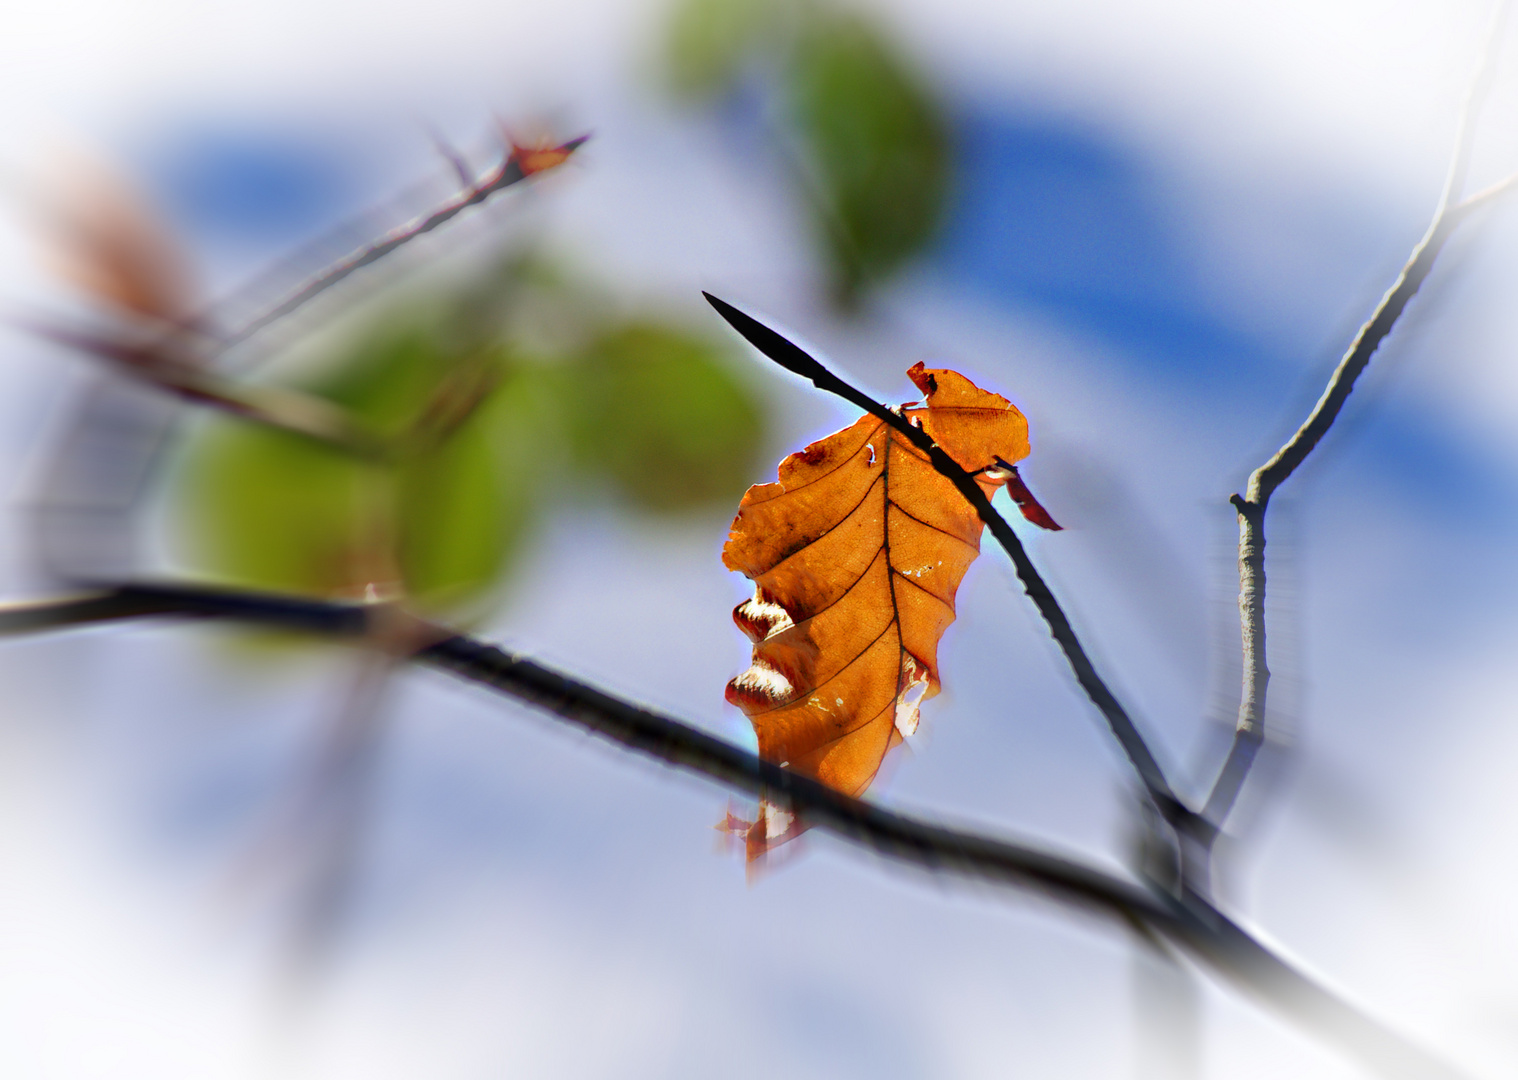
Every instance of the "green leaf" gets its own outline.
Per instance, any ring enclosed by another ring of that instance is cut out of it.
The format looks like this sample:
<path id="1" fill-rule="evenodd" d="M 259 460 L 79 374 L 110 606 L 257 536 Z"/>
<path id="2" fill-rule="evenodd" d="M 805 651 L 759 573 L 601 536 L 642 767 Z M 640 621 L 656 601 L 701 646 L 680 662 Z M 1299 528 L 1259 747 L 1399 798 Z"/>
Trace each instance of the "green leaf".
<path id="1" fill-rule="evenodd" d="M 178 494 L 195 569 L 248 587 L 317 595 L 361 595 L 368 585 L 391 587 L 398 581 L 412 599 L 428 607 L 453 607 L 482 596 L 504 573 L 536 516 L 541 482 L 545 392 L 534 370 L 490 358 L 501 370 L 501 382 L 461 423 L 430 438 L 404 438 L 464 360 L 440 350 L 425 329 L 410 325 L 376 337 L 305 387 L 348 409 L 371 428 L 399 441 L 393 460 L 365 460 L 302 437 L 229 418 L 214 418 L 187 447 Z"/>
<path id="2" fill-rule="evenodd" d="M 321 595 L 354 594 L 364 588 L 356 555 L 363 543 L 362 510 L 365 500 L 366 469 L 339 452 L 295 436 L 217 416 L 192 442 L 180 489 L 194 568 L 235 584 L 274 591 Z"/>
<path id="3" fill-rule="evenodd" d="M 344 407 L 369 428 L 394 436 L 415 420 L 429 398 L 461 359 L 457 353 L 440 347 L 438 331 L 418 316 L 410 320 L 389 325 L 366 337 L 361 344 L 342 355 L 336 363 L 304 381 L 304 389 Z"/>
<path id="4" fill-rule="evenodd" d="M 815 188 L 815 223 L 826 245 L 839 301 L 851 306 L 865 289 L 889 275 L 930 242 L 943 216 L 950 183 L 951 151 L 947 125 L 931 93 L 879 31 L 860 17 L 837 13 L 813 18 L 799 38 L 790 71 L 790 98 Z"/>
<path id="5" fill-rule="evenodd" d="M 562 372 L 576 466 L 585 475 L 606 479 L 633 505 L 656 512 L 676 512 L 735 499 L 752 479 L 763 432 L 763 416 L 754 395 L 734 377 L 725 354 L 709 340 L 669 326 L 639 321 L 608 332 Z"/>
<path id="6" fill-rule="evenodd" d="M 513 368 L 481 409 L 444 444 L 399 467 L 397 479 L 400 532 L 398 540 L 399 559 L 409 591 L 436 606 L 450 606 L 473 599 L 493 586 L 513 562 L 537 517 L 550 457 L 544 446 L 551 436 L 542 373 L 530 367 Z"/>
<path id="7" fill-rule="evenodd" d="M 731 87 L 744 63 L 771 42 L 780 0 L 681 0 L 670 18 L 666 51 L 668 82 L 677 93 L 693 99 L 717 97 Z"/>

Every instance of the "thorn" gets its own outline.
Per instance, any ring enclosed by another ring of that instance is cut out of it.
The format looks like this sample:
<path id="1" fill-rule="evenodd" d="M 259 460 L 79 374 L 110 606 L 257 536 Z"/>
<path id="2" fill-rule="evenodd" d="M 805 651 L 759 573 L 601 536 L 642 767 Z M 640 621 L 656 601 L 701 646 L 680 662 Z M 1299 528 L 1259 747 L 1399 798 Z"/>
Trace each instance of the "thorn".
<path id="1" fill-rule="evenodd" d="M 460 153 L 431 124 L 424 124 L 425 130 L 436 151 L 452 166 L 458 179 L 464 188 L 472 188 L 476 182 L 474 176 Z"/>

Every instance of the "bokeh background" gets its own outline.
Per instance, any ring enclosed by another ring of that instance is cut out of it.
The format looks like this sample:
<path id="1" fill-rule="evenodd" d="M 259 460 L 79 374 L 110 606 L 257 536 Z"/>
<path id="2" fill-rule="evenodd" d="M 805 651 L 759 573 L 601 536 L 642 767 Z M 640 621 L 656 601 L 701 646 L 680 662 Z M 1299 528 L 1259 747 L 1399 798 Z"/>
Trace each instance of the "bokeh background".
<path id="1" fill-rule="evenodd" d="M 412 584 L 482 634 L 748 745 L 746 725 L 720 694 L 747 654 L 728 612 L 749 591 L 717 559 L 737 495 L 788 451 L 851 420 L 849 413 L 739 349 L 699 299 L 704 288 L 775 320 L 883 399 L 908 399 L 903 370 L 919 359 L 957 368 L 1017 401 L 1033 426 L 1027 480 L 1068 531 L 1027 539 L 1104 669 L 1192 791 L 1207 783 L 1223 754 L 1238 690 L 1232 493 L 1304 416 L 1336 359 L 1427 225 L 1488 11 L 1483 3 L 891 2 L 822 5 L 590 0 L 531 5 L 55 3 L 11 5 L 0 45 L 0 179 L 11 202 L 0 226 L 0 293 L 10 310 L 91 317 L 90 302 L 49 271 L 36 200 L 82 174 L 138 195 L 195 257 L 198 290 L 234 323 L 358 236 L 388 228 L 451 190 L 439 138 L 486 167 L 505 127 L 520 137 L 593 135 L 575 159 L 270 332 L 245 370 L 353 404 L 381 422 L 418 392 L 407 371 L 488 341 L 505 376 L 475 448 L 408 489 L 476 491 L 452 517 L 421 496 L 401 517 L 428 538 Z M 5 642 L 0 801 L 0 1068 L 16 1077 L 1166 1076 L 1153 1001 L 1164 983 L 1120 932 L 1049 904 L 919 877 L 813 836 L 753 881 L 712 829 L 729 797 L 431 672 L 389 674 L 368 713 L 376 736 L 359 827 L 344 836 L 342 901 L 313 946 L 299 928 L 334 849 L 304 799 L 334 720 L 352 708 L 364 658 L 350 650 L 167 624 Z M 1518 487 L 1515 211 L 1498 206 L 1458 235 L 1316 457 L 1274 502 L 1269 566 L 1275 746 L 1256 773 L 1225 855 L 1223 895 L 1264 938 L 1386 1021 L 1486 1077 L 1518 1067 L 1518 930 L 1514 930 Z M 2 529 L 6 596 L 57 589 L 64 537 L 85 536 L 83 560 L 124 558 L 115 528 L 137 527 L 136 568 L 338 592 L 353 582 L 290 569 L 342 524 L 313 525 L 343 483 L 223 422 L 175 419 L 139 501 L 95 532 L 46 510 L 94 406 L 154 420 L 153 399 L 8 323 L 0 329 L 0 459 L 11 500 Z M 1135 800 L 1123 765 L 998 555 L 989 549 L 968 575 L 943 651 L 945 692 L 872 797 L 923 815 L 1074 848 L 1115 869 L 1129 864 Z M 1200 977 L 1171 990 L 1195 998 L 1197 1071 L 1206 1077 L 1357 1076 L 1351 1065 L 1229 989 Z M 1518 42 L 1508 40 L 1477 145 L 1475 187 L 1518 169 Z M 678 485 L 631 463 L 685 456 Z M 883 174 L 848 171 L 860 159 L 902 163 Z"/>

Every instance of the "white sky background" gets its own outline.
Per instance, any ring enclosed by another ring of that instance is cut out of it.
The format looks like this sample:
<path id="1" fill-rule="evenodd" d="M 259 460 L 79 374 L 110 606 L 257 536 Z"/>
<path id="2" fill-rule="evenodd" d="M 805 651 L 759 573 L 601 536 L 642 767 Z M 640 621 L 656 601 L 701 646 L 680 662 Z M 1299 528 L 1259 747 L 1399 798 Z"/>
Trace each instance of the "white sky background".
<path id="1" fill-rule="evenodd" d="M 723 795 L 427 674 L 402 681 L 358 925 L 304 1019 L 291 1024 L 274 1002 L 277 905 L 220 892 L 261 820 L 256 812 L 342 685 L 335 665 L 254 677 L 235 671 L 193 631 L 155 630 L 6 646 L 8 707 L 0 782 L 0 1073 L 19 1076 L 1124 1076 L 1132 1056 L 1132 961 L 1121 936 L 1046 905 L 922 881 L 820 840 L 755 886 L 712 846 Z M 927 275 L 893 293 L 890 326 L 852 329 L 826 320 L 794 209 L 703 122 L 673 111 L 652 92 L 651 3 L 468 4 L 68 4 L 8 8 L 0 49 L 0 176 L 31 174 L 61 142 L 139 161 L 178 124 L 287 122 L 355 132 L 373 198 L 437 170 L 418 118 L 470 140 L 499 112 L 596 132 L 580 163 L 535 201 L 551 232 L 606 274 L 699 319 L 701 286 L 776 314 L 883 395 L 901 394 L 900 370 L 926 356 L 1002 372 L 1033 421 L 1035 490 L 1082 528 L 1034 541 L 1036 554 L 1172 761 L 1212 762 L 1231 640 L 1231 520 L 1223 501 L 1305 401 L 1262 403 L 1259 417 L 1223 417 L 1102 357 L 1111 348 L 1025 312 L 997 311 Z M 1518 933 L 1513 927 L 1514 650 L 1518 628 L 1491 598 L 1438 592 L 1446 581 L 1509 596 L 1501 531 L 1490 544 L 1420 516 L 1416 493 L 1373 486 L 1335 457 L 1278 507 L 1271 580 L 1281 697 L 1301 750 L 1239 846 L 1231 895 L 1261 932 L 1379 1014 L 1490 1077 L 1518 1067 Z M 1067 115 L 1117 133 L 1167 179 L 1211 302 L 1245 327 L 1322 326 L 1323 350 L 1300 358 L 1306 388 L 1385 287 L 1431 211 L 1486 6 L 1472 3 L 894 3 L 888 13 L 948 91 Z M 945 653 L 945 695 L 927 709 L 920 751 L 897 766 L 884 800 L 1121 859 L 1126 776 L 992 550 L 967 579 Z M 715 560 L 723 524 L 678 534 L 600 514 L 556 520 L 494 634 L 522 648 L 736 738 L 719 689 L 745 661 L 727 613 L 743 589 Z M 1413 308 L 1368 389 L 1475 440 L 1500 471 L 1518 466 L 1514 215 L 1499 211 L 1477 221 L 1436 304 Z M 1356 1076 L 1334 1056 L 1234 995 L 1204 983 L 1205 1076 Z M 0 459 L 15 478 L 70 379 L 57 358 L 6 330 L 0 370 Z M 1477 159 L 1476 185 L 1518 166 L 1518 37 L 1511 35 Z M 776 377 L 787 449 L 846 418 Z M 8 299 L 43 295 L 15 222 L 0 232 L 0 286 Z M 1476 560 L 1471 572 L 1419 582 L 1422 558 Z M 1385 231 L 1384 252 L 1345 245 L 1341 222 Z M 211 252 L 218 279 L 254 270 Z"/>

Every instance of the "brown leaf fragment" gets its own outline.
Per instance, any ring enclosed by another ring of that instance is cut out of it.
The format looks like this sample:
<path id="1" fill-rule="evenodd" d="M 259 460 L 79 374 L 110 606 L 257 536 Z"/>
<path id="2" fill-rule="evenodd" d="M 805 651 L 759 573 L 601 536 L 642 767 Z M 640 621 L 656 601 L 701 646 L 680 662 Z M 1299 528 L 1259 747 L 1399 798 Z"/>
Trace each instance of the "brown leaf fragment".
<path id="1" fill-rule="evenodd" d="M 510 160 L 515 162 L 525 177 L 555 168 L 567 161 L 574 151 L 587 140 L 584 136 L 563 144 L 554 146 L 540 145 L 518 145 L 513 141 Z"/>
<path id="2" fill-rule="evenodd" d="M 1050 531 L 1062 531 L 1063 527 L 1056 522 L 1045 508 L 1041 505 L 1022 479 L 1016 466 L 1001 461 L 996 468 L 989 471 L 992 476 L 1001 474 L 1010 497 L 1017 506 L 1025 519 L 1038 526 Z"/>
<path id="3" fill-rule="evenodd" d="M 853 796 L 865 791 L 887 752 L 916 729 L 919 702 L 940 691 L 937 644 L 954 617 L 957 587 L 979 550 L 982 523 L 974 509 L 914 446 L 876 417 L 869 416 L 785 458 L 779 466 L 777 482 L 753 486 L 743 498 L 723 553 L 723 564 L 755 581 L 755 596 L 734 609 L 735 623 L 754 642 L 752 666 L 727 684 L 726 699 L 746 712 L 756 731 L 761 755 Z M 1027 420 L 1008 400 L 947 369 L 928 369 L 919 362 L 907 374 L 926 396 L 923 405 L 901 407 L 903 416 L 923 429 L 991 495 L 1012 475 L 1004 468 L 1028 455 Z M 767 826 L 763 813 L 749 834 L 750 856 L 799 832 L 792 822 L 780 829 Z"/>
<path id="4" fill-rule="evenodd" d="M 78 162 L 38 200 L 50 242 L 49 257 L 63 276 L 87 293 L 135 316 L 176 324 L 188 319 L 194 303 L 193 277 L 188 257 L 168 227 L 126 182 L 92 163 Z"/>
<path id="5" fill-rule="evenodd" d="M 730 806 L 723 820 L 713 827 L 721 833 L 741 836 L 746 835 L 755 823 L 738 816 Z"/>

